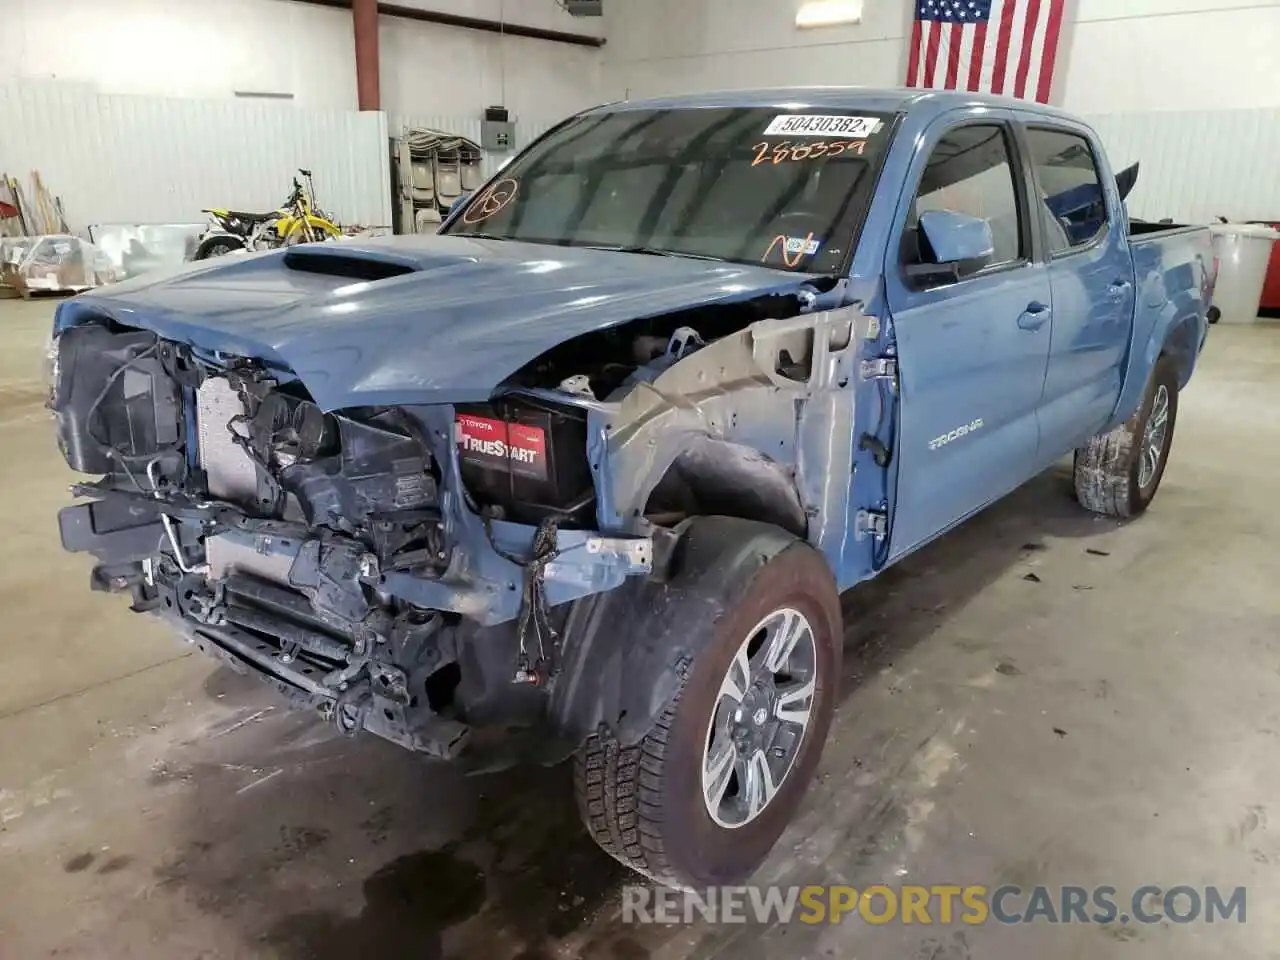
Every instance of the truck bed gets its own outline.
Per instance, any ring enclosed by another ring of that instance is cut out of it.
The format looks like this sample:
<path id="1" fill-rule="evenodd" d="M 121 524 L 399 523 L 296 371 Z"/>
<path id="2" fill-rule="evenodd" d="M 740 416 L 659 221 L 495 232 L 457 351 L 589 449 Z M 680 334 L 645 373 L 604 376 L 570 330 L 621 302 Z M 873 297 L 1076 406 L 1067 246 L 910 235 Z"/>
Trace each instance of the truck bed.
<path id="1" fill-rule="evenodd" d="M 1207 230 L 1208 228 L 1202 225 L 1195 225 L 1160 223 L 1153 223 L 1142 221 L 1129 221 L 1128 234 L 1132 239 L 1134 244 L 1143 243 L 1150 240 L 1165 236 L 1171 236 L 1179 233 L 1200 230 Z"/>

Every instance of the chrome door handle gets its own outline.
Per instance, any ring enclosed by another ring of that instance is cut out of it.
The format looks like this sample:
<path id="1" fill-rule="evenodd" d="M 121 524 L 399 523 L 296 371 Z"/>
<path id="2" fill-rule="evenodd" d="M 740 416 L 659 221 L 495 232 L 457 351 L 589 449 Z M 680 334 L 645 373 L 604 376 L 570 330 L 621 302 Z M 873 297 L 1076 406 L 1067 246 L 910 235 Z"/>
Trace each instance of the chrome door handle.
<path id="1" fill-rule="evenodd" d="M 1024 330 L 1033 331 L 1037 330 L 1045 324 L 1052 316 L 1051 308 L 1047 305 L 1033 300 L 1019 317 L 1017 322 L 1019 327 Z"/>

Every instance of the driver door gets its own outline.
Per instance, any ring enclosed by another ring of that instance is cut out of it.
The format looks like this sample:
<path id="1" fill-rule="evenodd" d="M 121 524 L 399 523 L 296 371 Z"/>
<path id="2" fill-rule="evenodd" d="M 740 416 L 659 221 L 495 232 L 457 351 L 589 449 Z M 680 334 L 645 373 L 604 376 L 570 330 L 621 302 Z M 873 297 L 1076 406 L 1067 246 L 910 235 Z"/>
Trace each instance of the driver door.
<path id="1" fill-rule="evenodd" d="M 1035 470 L 1038 439 L 1038 412 L 1049 357 L 1052 320 L 1050 281 L 1046 265 L 1036 257 L 1037 244 L 1026 198 L 1026 178 L 1007 111 L 975 110 L 948 114 L 931 127 L 915 157 L 902 202 L 885 267 L 886 287 L 898 353 L 900 426 L 895 455 L 897 475 L 890 548 L 892 559 L 931 539 L 1026 480 Z M 921 212 L 948 210 L 989 221 L 995 250 L 988 262 L 961 264 L 951 276 L 920 277 L 908 268 L 935 259 L 918 226 Z"/>

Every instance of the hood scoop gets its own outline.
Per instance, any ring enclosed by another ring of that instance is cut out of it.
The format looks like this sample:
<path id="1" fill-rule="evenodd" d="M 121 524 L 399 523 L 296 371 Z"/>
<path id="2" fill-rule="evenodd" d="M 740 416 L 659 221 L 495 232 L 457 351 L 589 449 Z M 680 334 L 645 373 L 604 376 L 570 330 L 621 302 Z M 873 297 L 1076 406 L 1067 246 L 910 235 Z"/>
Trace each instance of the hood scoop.
<path id="1" fill-rule="evenodd" d="M 341 278 L 356 281 L 376 281 L 417 272 L 421 267 L 414 259 L 386 251 L 363 248 L 343 249 L 334 244 L 326 244 L 293 248 L 285 253 L 283 259 L 285 267 L 290 270 Z"/>

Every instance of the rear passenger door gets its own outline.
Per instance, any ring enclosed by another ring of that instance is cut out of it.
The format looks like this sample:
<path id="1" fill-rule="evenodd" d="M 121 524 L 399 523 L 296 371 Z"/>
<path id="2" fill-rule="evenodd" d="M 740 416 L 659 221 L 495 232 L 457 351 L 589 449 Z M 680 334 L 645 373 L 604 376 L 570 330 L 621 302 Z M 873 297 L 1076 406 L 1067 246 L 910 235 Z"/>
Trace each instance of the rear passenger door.
<path id="1" fill-rule="evenodd" d="M 1049 464 L 1098 431 L 1109 420 L 1119 395 L 1130 338 L 1134 306 L 1134 276 L 1123 207 L 1110 172 L 1090 133 L 1065 121 L 1044 124 L 1041 118 L 1029 122 L 1022 132 L 1034 174 L 1036 212 L 1042 224 L 1052 290 L 1054 321 L 1041 416 L 1041 464 Z"/>
<path id="2" fill-rule="evenodd" d="M 896 220 L 885 267 L 886 287 L 899 357 L 900 429 L 895 451 L 897 478 L 892 513 L 891 557 L 898 556 L 936 535 L 1027 479 L 1034 472 L 1038 443 L 1037 410 L 1042 393 L 1050 343 L 1051 295 L 1047 268 L 1036 260 L 1024 171 L 1009 111 L 973 110 L 948 115 L 931 125 L 916 152 Z M 923 258 L 917 226 L 921 212 L 943 209 L 986 219 L 991 225 L 995 251 L 991 261 L 948 279 L 921 280 L 909 276 L 909 267 Z"/>

